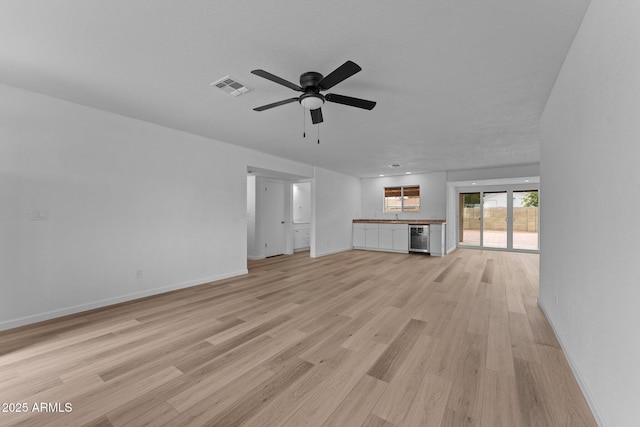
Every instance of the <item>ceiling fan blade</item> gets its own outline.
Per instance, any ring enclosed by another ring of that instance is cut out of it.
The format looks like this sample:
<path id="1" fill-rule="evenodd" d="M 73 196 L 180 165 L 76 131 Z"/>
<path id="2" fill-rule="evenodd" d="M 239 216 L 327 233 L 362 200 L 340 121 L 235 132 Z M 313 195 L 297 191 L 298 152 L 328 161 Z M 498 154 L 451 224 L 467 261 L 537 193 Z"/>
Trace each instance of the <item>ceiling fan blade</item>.
<path id="1" fill-rule="evenodd" d="M 376 102 L 362 99 L 335 94 L 325 94 L 325 100 L 331 102 L 337 103 L 364 109 L 371 110 L 376 106 Z"/>
<path id="2" fill-rule="evenodd" d="M 317 108 L 319 109 L 310 110 L 312 121 L 313 124 L 317 124 L 323 122 L 323 118 L 321 108 Z"/>
<path id="3" fill-rule="evenodd" d="M 301 87 L 277 76 L 261 69 L 251 71 L 251 73 L 269 80 L 287 87 L 294 90 L 303 92 L 303 90 Z"/>
<path id="4" fill-rule="evenodd" d="M 360 71 L 361 71 L 361 67 L 351 61 L 346 61 L 345 63 L 326 76 L 318 83 L 318 87 L 322 90 L 327 90 L 339 83 L 355 74 Z"/>
<path id="5" fill-rule="evenodd" d="M 295 97 L 293 98 L 292 98 L 280 101 L 262 106 L 260 107 L 254 108 L 254 111 L 262 111 L 282 105 L 283 105 L 297 101 L 298 101 L 299 97 Z"/>

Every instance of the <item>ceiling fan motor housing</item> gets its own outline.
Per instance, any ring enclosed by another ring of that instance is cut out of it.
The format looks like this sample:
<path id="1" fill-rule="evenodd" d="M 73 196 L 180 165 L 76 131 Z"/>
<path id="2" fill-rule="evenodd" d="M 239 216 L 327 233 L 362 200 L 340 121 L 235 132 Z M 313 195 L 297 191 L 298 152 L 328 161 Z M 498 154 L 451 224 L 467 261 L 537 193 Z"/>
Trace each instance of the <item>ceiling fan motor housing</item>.
<path id="1" fill-rule="evenodd" d="M 323 79 L 323 75 L 317 72 L 305 72 L 300 77 L 300 85 L 304 90 L 306 92 L 312 92 L 319 93 L 318 83 Z"/>

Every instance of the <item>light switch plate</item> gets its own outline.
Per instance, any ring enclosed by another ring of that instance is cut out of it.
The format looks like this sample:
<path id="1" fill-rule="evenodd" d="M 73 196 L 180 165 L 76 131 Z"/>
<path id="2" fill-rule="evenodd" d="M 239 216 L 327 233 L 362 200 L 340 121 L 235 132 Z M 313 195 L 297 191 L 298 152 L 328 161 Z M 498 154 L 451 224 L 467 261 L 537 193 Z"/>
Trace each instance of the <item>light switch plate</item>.
<path id="1" fill-rule="evenodd" d="M 32 213 L 31 220 L 46 220 L 47 218 L 47 210 L 33 210 Z"/>

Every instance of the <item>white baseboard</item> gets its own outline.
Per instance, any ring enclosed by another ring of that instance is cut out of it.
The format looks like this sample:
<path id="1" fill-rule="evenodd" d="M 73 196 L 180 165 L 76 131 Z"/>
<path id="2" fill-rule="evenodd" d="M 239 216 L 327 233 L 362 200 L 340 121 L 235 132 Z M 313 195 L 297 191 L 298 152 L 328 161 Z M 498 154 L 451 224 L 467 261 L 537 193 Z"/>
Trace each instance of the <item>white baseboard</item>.
<path id="1" fill-rule="evenodd" d="M 408 249 L 406 250 L 399 250 L 380 248 L 376 248 L 356 247 L 351 248 L 354 250 L 375 251 L 379 252 L 396 253 L 401 253 L 408 254 L 410 253 Z"/>
<path id="2" fill-rule="evenodd" d="M 353 249 L 350 247 L 347 248 L 345 248 L 319 253 L 317 251 L 313 257 L 313 258 L 317 258 L 320 257 L 334 254 L 351 250 Z"/>
<path id="3" fill-rule="evenodd" d="M 453 247 L 447 249 L 446 254 L 448 254 L 456 250 L 457 248 L 457 246 L 453 246 Z"/>
<path id="4" fill-rule="evenodd" d="M 247 268 L 239 271 L 225 274 L 198 279 L 153 289 L 128 294 L 64 308 L 4 321 L 0 322 L 0 331 L 14 328 L 52 319 L 64 316 L 120 303 L 150 296 L 199 285 L 241 275 L 249 273 Z"/>
<path id="5" fill-rule="evenodd" d="M 561 335 L 555 327 L 550 317 L 541 300 L 538 298 L 538 305 L 545 315 L 554 332 L 562 350 L 567 360 L 571 370 L 574 375 L 592 413 L 598 426 L 603 426 L 605 425 L 590 391 L 579 370 L 574 362 L 570 352 L 567 351 L 567 347 L 564 345 L 564 341 Z"/>

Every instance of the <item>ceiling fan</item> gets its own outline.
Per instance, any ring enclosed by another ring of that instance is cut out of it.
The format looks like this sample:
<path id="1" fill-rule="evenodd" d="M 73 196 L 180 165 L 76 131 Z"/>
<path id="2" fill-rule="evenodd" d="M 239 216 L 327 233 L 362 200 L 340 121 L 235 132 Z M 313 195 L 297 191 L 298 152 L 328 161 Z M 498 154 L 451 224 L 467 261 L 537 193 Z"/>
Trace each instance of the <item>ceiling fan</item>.
<path id="1" fill-rule="evenodd" d="M 376 102 L 366 100 L 337 94 L 329 94 L 323 95 L 319 92 L 327 90 L 362 70 L 361 67 L 351 61 L 346 61 L 345 63 L 326 76 L 314 71 L 303 73 L 300 77 L 300 86 L 297 85 L 261 69 L 251 71 L 251 73 L 287 87 L 296 91 L 303 92 L 302 95 L 255 108 L 254 111 L 262 111 L 279 106 L 298 101 L 302 106 L 310 111 L 313 125 L 323 121 L 321 106 L 327 101 L 369 110 L 375 108 Z"/>

